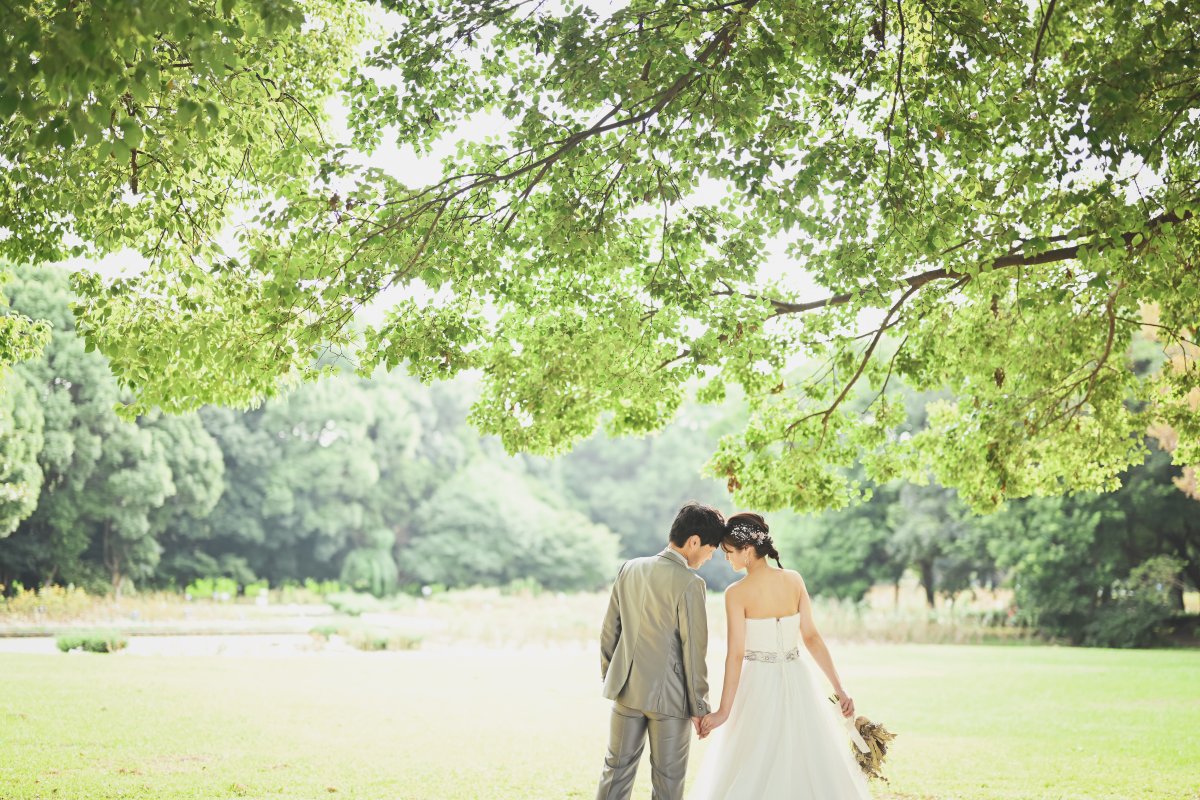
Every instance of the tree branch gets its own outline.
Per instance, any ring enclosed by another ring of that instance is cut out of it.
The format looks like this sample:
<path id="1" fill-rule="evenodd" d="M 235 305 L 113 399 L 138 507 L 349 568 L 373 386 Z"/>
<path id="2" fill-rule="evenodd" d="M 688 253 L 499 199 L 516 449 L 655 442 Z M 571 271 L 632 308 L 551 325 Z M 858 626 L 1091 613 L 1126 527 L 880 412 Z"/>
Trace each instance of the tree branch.
<path id="1" fill-rule="evenodd" d="M 473 181 L 457 188 L 432 202 L 448 202 L 462 195 L 497 183 L 508 182 L 535 170 L 540 170 L 537 176 L 524 190 L 521 197 L 526 198 L 536 184 L 552 166 L 584 141 L 608 132 L 638 124 L 657 115 L 695 81 L 701 70 L 718 51 L 723 55 L 727 53 L 744 16 L 756 4 L 758 0 L 745 0 L 742 11 L 718 30 L 712 38 L 694 58 L 692 67 L 676 78 L 671 85 L 654 96 L 658 99 L 652 106 L 642 112 L 613 120 L 623 109 L 621 103 L 617 103 L 599 121 L 560 140 L 549 143 L 556 148 L 544 156 L 504 173 L 474 173 L 445 179 L 435 187 L 425 189 L 407 198 L 406 202 L 412 201 L 424 194 L 450 184 L 462 177 L 476 177 Z M 367 240 L 389 233 L 402 227 L 412 215 L 406 214 L 366 235 Z M 505 226 L 512 224 L 509 218 Z"/>
<path id="2" fill-rule="evenodd" d="M 1045 251 L 1034 255 L 1025 255 L 1020 253 L 1008 254 L 994 259 L 986 266 L 985 271 L 997 270 L 1018 266 L 1038 265 L 1076 259 L 1084 243 Z M 849 303 L 856 297 L 869 291 L 876 291 L 873 287 L 839 294 L 809 302 L 795 303 L 769 299 L 774 309 L 773 316 L 806 312 Z M 1148 221 L 1143 231 L 1129 232 L 1121 234 L 1126 246 L 1133 247 L 1133 239 L 1140 234 L 1147 239 L 1154 231 L 1167 225 L 1179 223 L 1194 218 L 1194 212 L 1185 211 L 1181 214 L 1167 212 Z M 965 278 L 965 273 L 945 268 L 940 268 L 899 279 L 898 284 L 911 288 L 918 288 L 932 281 Z M 750 299 L 760 299 L 759 295 L 744 295 Z M 723 295 L 729 292 L 721 291 L 713 294 Z"/>
<path id="3" fill-rule="evenodd" d="M 1042 46 L 1044 37 L 1048 27 L 1049 21 L 1056 5 L 1056 0 L 1049 0 L 1038 33 L 1031 59 L 1031 64 L 1032 68 L 1028 83 L 1029 86 L 1035 85 L 1039 68 L 1040 51 Z"/>
<path id="4" fill-rule="evenodd" d="M 856 371 L 845 383 L 840 393 L 830 406 L 823 410 L 809 414 L 794 421 L 785 430 L 785 435 L 789 434 L 804 421 L 818 416 L 822 417 L 823 434 L 833 413 L 844 400 L 863 373 L 871 358 L 875 349 L 890 326 L 890 321 L 903 305 L 923 284 L 917 284 L 910 287 L 893 305 L 889 310 L 885 318 L 861 356 Z"/>

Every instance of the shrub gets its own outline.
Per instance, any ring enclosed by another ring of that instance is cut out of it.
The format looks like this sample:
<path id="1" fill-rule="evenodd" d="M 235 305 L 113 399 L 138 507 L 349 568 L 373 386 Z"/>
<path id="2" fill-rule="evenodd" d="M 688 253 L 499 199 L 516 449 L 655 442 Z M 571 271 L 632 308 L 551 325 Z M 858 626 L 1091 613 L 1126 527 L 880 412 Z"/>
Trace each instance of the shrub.
<path id="1" fill-rule="evenodd" d="M 310 578 L 301 583 L 293 580 L 288 580 L 281 583 L 277 591 L 277 601 L 283 603 L 313 604 L 325 602 L 327 596 L 345 590 L 337 581 L 317 581 Z"/>
<path id="2" fill-rule="evenodd" d="M 395 593 L 398 581 L 398 568 L 391 554 L 389 542 L 388 547 L 382 548 L 373 546 L 356 549 L 346 555 L 341 572 L 341 581 L 356 591 L 368 591 L 377 598 Z M 391 532 L 384 531 L 389 537 Z M 378 542 L 372 541 L 372 546 Z"/>
<path id="3" fill-rule="evenodd" d="M 360 628 L 341 632 L 342 637 L 352 646 L 360 650 L 369 651 L 404 651 L 418 649 L 423 641 L 423 637 L 394 631 Z"/>
<path id="4" fill-rule="evenodd" d="M 208 598 L 212 596 L 214 592 L 214 581 L 210 578 L 200 578 L 185 587 L 184 591 L 186 596 L 190 599 Z"/>
<path id="5" fill-rule="evenodd" d="M 217 578 L 201 578 L 194 581 L 185 588 L 185 594 L 191 599 L 202 599 L 229 600 L 237 595 L 238 583 L 232 578 L 219 577 Z"/>
<path id="6" fill-rule="evenodd" d="M 202 578 L 194 581 L 185 588 L 185 594 L 189 596 L 189 599 L 209 599 L 213 598 L 216 592 L 216 581 L 212 578 Z"/>
<path id="7" fill-rule="evenodd" d="M 1121 594 L 1113 602 L 1101 607 L 1083 630 L 1082 643 L 1086 645 L 1108 647 L 1148 647 L 1164 644 L 1171 631 L 1173 612 L 1170 606 L 1169 593 L 1171 587 L 1179 583 L 1184 562 L 1178 558 L 1159 555 L 1146 560 L 1133 569 L 1121 587 Z"/>
<path id="8" fill-rule="evenodd" d="M 335 635 L 339 635 L 350 645 L 363 651 L 397 651 L 418 649 L 423 641 L 423 637 L 385 629 L 377 629 L 353 626 L 341 626 L 333 624 L 323 624 L 310 628 L 310 635 L 317 639 L 327 641 Z"/>
<path id="9" fill-rule="evenodd" d="M 269 590 L 269 581 L 265 580 L 260 580 L 255 582 L 246 584 L 243 588 L 243 594 L 248 597 L 256 597 L 260 591 Z"/>
<path id="10" fill-rule="evenodd" d="M 367 612 L 377 612 L 386 608 L 378 599 L 371 595 L 352 592 L 340 592 L 328 595 L 325 599 L 335 611 L 352 616 L 358 616 Z"/>
<path id="11" fill-rule="evenodd" d="M 533 577 L 512 579 L 500 592 L 505 595 L 536 597 L 542 593 L 543 587 L 539 581 Z"/>
<path id="12" fill-rule="evenodd" d="M 334 635 L 339 634 L 340 630 L 339 625 L 327 624 L 323 624 L 312 627 L 309 632 L 314 638 L 322 639 L 327 641 Z"/>
<path id="13" fill-rule="evenodd" d="M 343 588 L 339 582 L 332 580 L 319 581 L 309 578 L 304 581 L 304 588 L 308 591 L 319 596 L 324 597 L 330 594 L 342 591 Z"/>
<path id="14" fill-rule="evenodd" d="M 1084 627 L 1081 643 L 1086 646 L 1125 648 L 1144 648 L 1163 644 L 1169 631 L 1169 621 L 1172 616 L 1171 610 L 1163 604 L 1135 596 L 1116 601 L 1100 608 L 1090 622 Z"/>
<path id="15" fill-rule="evenodd" d="M 94 630 L 62 633 L 56 637 L 56 644 L 59 650 L 65 653 L 77 649 L 81 649 L 87 652 L 102 653 L 111 653 L 124 649 L 128 644 L 128 638 L 119 632 L 111 630 Z"/>

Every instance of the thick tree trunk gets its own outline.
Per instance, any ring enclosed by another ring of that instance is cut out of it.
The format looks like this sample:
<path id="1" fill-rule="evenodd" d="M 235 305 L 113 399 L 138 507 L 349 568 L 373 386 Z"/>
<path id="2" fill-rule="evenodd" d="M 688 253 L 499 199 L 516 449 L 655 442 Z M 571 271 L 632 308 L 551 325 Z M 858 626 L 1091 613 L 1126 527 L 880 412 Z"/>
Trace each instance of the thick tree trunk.
<path id="1" fill-rule="evenodd" d="M 927 605 L 931 609 L 935 608 L 935 598 L 934 576 L 933 561 L 931 559 L 918 562 L 918 566 L 920 574 L 920 581 L 925 593 Z"/>

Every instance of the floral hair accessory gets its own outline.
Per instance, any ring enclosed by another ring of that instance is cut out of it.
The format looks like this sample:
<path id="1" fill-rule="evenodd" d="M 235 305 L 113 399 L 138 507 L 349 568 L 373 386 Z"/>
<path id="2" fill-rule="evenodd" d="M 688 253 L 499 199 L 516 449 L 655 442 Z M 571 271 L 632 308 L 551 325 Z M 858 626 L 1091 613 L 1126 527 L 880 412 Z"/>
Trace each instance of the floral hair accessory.
<path id="1" fill-rule="evenodd" d="M 768 537 L 767 532 L 754 526 L 743 524 L 737 524 L 730 529 L 729 533 L 731 537 L 738 541 L 753 544 L 760 545 L 766 542 Z"/>

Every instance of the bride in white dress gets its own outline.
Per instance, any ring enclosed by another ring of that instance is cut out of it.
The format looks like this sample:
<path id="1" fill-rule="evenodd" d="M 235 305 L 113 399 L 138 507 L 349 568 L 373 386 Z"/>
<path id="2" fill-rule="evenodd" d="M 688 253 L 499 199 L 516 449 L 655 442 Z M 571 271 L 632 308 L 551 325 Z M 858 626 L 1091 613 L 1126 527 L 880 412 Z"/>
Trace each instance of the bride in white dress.
<path id="1" fill-rule="evenodd" d="M 767 564 L 766 557 L 780 563 L 765 521 L 757 514 L 742 513 L 730 517 L 721 547 L 734 570 L 746 570 L 746 576 L 726 590 L 725 601 L 728 624 L 728 650 L 721 701 L 718 710 L 702 718 L 702 735 L 714 734 L 689 800 L 870 800 L 867 783 L 851 752 L 847 731 L 837 712 L 853 719 L 854 702 L 841 684 L 828 649 L 814 625 L 810 598 L 800 574 Z M 840 708 L 829 701 L 816 676 L 800 655 L 801 641 L 841 699 Z"/>

